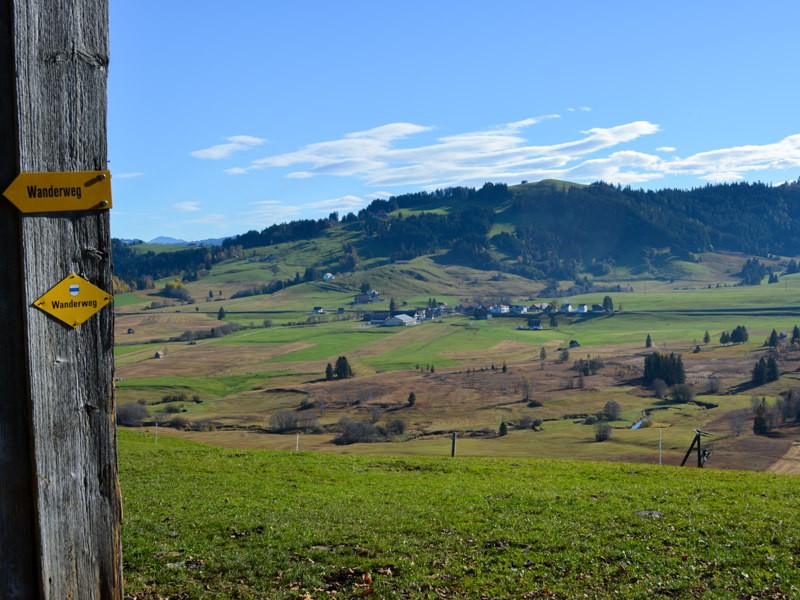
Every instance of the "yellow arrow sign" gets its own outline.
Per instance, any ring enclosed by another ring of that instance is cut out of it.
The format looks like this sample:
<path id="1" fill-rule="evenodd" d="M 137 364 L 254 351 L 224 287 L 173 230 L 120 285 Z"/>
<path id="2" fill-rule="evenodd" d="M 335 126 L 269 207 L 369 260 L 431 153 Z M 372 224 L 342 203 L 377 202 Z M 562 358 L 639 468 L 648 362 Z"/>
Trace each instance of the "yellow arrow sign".
<path id="1" fill-rule="evenodd" d="M 112 296 L 74 273 L 65 278 L 34 302 L 35 306 L 74 328 L 82 324 L 111 301 Z"/>
<path id="2" fill-rule="evenodd" d="M 112 205 L 110 171 L 103 171 L 20 173 L 3 193 L 22 213 L 29 213 L 80 211 L 99 209 L 109 209 Z"/>

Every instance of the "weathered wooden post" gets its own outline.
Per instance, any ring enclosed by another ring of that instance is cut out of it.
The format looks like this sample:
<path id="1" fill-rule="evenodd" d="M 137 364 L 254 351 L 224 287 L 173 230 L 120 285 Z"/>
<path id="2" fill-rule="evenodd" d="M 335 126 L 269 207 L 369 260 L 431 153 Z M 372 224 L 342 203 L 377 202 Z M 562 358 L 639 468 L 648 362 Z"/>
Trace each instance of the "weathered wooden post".
<path id="1" fill-rule="evenodd" d="M 7 198 L 0 198 L 0 280 L 5 288 L 0 295 L 0 596 L 3 600 L 37 598 L 57 600 L 121 598 L 120 503 L 117 466 L 113 380 L 113 313 L 107 305 L 112 284 L 109 217 L 110 198 L 106 134 L 106 87 L 109 51 L 107 0 L 0 0 L 0 186 Z"/>
<path id="2" fill-rule="evenodd" d="M 457 434 L 456 432 L 452 432 L 451 454 L 451 458 L 454 458 L 456 455 L 456 446 Z"/>

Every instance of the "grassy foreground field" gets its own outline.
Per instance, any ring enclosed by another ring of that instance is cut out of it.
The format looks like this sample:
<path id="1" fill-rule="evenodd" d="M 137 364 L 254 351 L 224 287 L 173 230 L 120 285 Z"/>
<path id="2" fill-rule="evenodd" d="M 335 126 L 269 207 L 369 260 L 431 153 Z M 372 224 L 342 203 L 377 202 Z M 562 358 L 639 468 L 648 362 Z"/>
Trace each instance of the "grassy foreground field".
<path id="1" fill-rule="evenodd" d="M 794 476 L 631 464 L 514 459 L 371 457 L 225 449 L 134 432 L 119 432 L 120 468 L 124 508 L 123 541 L 125 588 L 129 598 L 473 598 L 796 598 L 800 593 L 800 519 L 796 498 L 798 479 Z"/>

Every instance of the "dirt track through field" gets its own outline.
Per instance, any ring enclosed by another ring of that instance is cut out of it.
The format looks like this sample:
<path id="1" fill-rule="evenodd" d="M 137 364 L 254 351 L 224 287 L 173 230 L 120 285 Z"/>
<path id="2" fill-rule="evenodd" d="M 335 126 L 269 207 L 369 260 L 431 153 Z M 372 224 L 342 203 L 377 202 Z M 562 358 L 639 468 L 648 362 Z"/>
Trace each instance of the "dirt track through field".
<path id="1" fill-rule="evenodd" d="M 800 442 L 795 442 L 786 453 L 786 454 L 767 469 L 770 472 L 784 474 L 800 474 Z"/>

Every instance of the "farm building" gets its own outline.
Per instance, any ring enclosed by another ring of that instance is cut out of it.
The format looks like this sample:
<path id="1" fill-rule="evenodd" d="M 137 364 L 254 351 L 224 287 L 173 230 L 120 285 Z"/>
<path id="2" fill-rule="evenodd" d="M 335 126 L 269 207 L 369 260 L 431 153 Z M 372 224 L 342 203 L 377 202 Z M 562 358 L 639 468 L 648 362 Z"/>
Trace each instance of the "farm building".
<path id="1" fill-rule="evenodd" d="M 418 323 L 417 319 L 407 315 L 403 314 L 398 314 L 383 321 L 382 326 L 390 327 L 393 326 L 408 326 L 415 325 Z"/>

